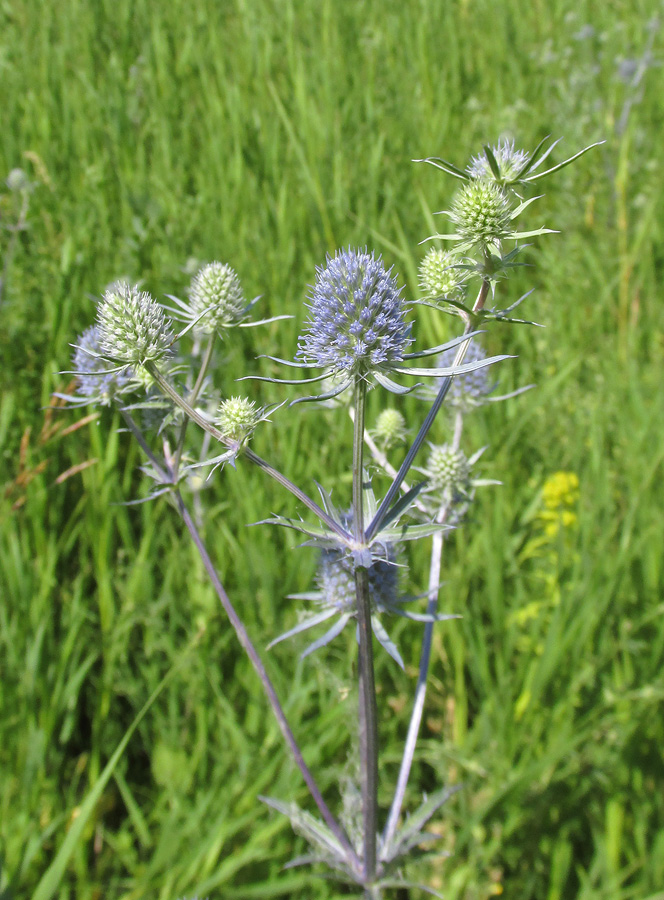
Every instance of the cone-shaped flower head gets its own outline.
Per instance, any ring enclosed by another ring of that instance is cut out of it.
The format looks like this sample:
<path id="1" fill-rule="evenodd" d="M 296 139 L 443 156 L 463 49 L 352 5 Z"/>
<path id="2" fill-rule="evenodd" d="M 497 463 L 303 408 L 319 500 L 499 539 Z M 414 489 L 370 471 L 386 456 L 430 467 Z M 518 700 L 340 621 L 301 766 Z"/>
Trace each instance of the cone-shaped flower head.
<path id="1" fill-rule="evenodd" d="M 263 416 L 263 410 L 257 408 L 255 402 L 243 397 L 233 397 L 221 402 L 216 419 L 217 426 L 224 437 L 230 440 L 240 442 L 248 438 Z"/>
<path id="2" fill-rule="evenodd" d="M 141 292 L 137 286 L 131 286 L 124 282 L 118 282 L 105 292 L 98 310 L 98 322 L 101 353 L 116 364 L 140 367 L 147 362 L 158 362 L 170 354 L 174 336 L 170 322 L 157 302 L 146 292 Z"/>
<path id="3" fill-rule="evenodd" d="M 495 384 L 490 381 L 488 367 L 484 367 L 454 377 L 447 395 L 446 402 L 451 406 L 462 409 L 468 409 L 481 404 L 490 393 L 494 390 Z M 464 363 L 478 362 L 486 358 L 486 354 L 477 341 L 471 340 L 464 359 Z M 458 348 L 450 348 L 438 356 L 438 366 L 442 368 L 451 367 L 453 363 Z"/>
<path id="4" fill-rule="evenodd" d="M 398 410 L 391 408 L 386 408 L 378 416 L 373 432 L 373 436 L 376 442 L 382 449 L 386 450 L 404 441 L 407 433 L 405 420 L 402 414 Z"/>
<path id="5" fill-rule="evenodd" d="M 338 252 L 333 258 L 328 257 L 326 268 L 317 267 L 317 278 L 310 297 L 310 313 L 306 331 L 300 340 L 298 357 L 309 365 L 331 368 L 332 372 L 351 377 L 400 363 L 410 341 L 410 328 L 405 321 L 405 305 L 395 278 L 384 268 L 381 258 L 359 250 L 349 249 Z"/>
<path id="6" fill-rule="evenodd" d="M 220 262 L 213 262 L 201 268 L 192 280 L 189 292 L 191 314 L 193 319 L 198 319 L 195 329 L 198 334 L 211 334 L 215 331 L 238 322 L 246 311 L 247 304 L 239 278 L 235 271 L 229 266 Z"/>
<path id="7" fill-rule="evenodd" d="M 72 359 L 72 365 L 77 377 L 79 395 L 106 406 L 110 405 L 114 398 L 127 389 L 132 384 L 132 374 L 130 370 L 109 371 L 109 363 L 101 357 L 102 353 L 98 326 L 92 325 L 80 335 Z"/>
<path id="8" fill-rule="evenodd" d="M 527 151 L 515 149 L 514 142 L 505 138 L 499 140 L 497 144 L 491 148 L 495 160 L 499 169 L 501 183 L 508 183 L 514 180 L 525 164 L 528 157 Z M 466 170 L 472 179 L 495 179 L 495 175 L 485 154 L 483 153 L 472 158 Z"/>
<path id="9" fill-rule="evenodd" d="M 459 257 L 452 252 L 445 251 L 435 248 L 431 248 L 420 264 L 419 273 L 420 286 L 424 299 L 431 301 L 439 300 L 444 298 L 461 299 L 464 293 L 464 285 L 463 270 L 455 267 L 459 262 Z"/>
<path id="10" fill-rule="evenodd" d="M 428 478 L 428 483 L 426 491 L 436 508 L 449 503 L 468 498 L 468 490 L 470 486 L 470 465 L 464 453 L 448 444 L 442 445 L 431 445 L 426 467 L 422 470 Z"/>
<path id="11" fill-rule="evenodd" d="M 465 184 L 457 194 L 453 204 L 450 216 L 463 240 L 469 243 L 487 245 L 496 244 L 510 232 L 510 203 L 504 191 L 494 180 L 472 180 Z"/>

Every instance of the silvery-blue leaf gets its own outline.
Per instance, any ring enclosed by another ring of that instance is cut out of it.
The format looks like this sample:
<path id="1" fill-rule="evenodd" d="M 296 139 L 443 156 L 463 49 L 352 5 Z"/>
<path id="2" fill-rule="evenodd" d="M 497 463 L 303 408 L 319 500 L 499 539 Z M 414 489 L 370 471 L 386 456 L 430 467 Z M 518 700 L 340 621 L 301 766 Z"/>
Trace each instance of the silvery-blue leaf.
<path id="1" fill-rule="evenodd" d="M 301 655 L 300 658 L 303 659 L 329 643 L 342 632 L 347 623 L 351 618 L 350 614 L 345 613 L 340 616 L 338 620 L 321 638 L 309 645 Z"/>

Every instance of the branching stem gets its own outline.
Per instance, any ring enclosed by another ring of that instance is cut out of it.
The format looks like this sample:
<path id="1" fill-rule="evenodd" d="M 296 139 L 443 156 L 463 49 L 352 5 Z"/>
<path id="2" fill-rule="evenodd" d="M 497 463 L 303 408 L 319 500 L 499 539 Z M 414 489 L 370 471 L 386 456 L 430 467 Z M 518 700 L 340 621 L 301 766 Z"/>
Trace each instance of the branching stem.
<path id="1" fill-rule="evenodd" d="M 284 475 L 255 453 L 250 448 L 244 448 L 243 455 L 286 489 L 306 506 L 339 537 L 348 544 L 351 536 L 304 492 L 294 484 Z M 186 415 L 218 441 L 227 446 L 232 446 L 232 442 L 226 440 L 220 431 L 183 398 L 158 369 L 154 363 L 148 362 L 145 366 L 163 393 L 171 399 Z"/>
<path id="2" fill-rule="evenodd" d="M 232 603 L 225 591 L 203 541 L 179 491 L 175 490 L 174 495 L 178 509 L 198 551 L 205 568 L 224 610 L 230 621 L 241 644 L 259 677 L 279 726 L 312 797 L 322 817 L 345 851 L 348 862 L 357 874 L 361 874 L 361 863 L 346 834 L 329 809 L 305 761 L 285 715 L 265 667 Z"/>
<path id="3" fill-rule="evenodd" d="M 428 433 L 444 401 L 451 384 L 453 375 L 441 379 L 441 387 L 423 424 L 405 458 L 395 478 L 387 492 L 366 532 L 366 540 L 371 540 L 378 532 L 390 508 L 396 499 L 403 481 L 406 477 L 418 452 Z M 473 313 L 482 309 L 486 301 L 490 286 L 489 280 L 484 279 L 473 308 Z M 462 363 L 471 339 L 469 339 L 458 345 L 453 364 L 454 368 Z M 472 321 L 468 318 L 464 330 L 464 334 L 469 334 L 473 329 Z"/>

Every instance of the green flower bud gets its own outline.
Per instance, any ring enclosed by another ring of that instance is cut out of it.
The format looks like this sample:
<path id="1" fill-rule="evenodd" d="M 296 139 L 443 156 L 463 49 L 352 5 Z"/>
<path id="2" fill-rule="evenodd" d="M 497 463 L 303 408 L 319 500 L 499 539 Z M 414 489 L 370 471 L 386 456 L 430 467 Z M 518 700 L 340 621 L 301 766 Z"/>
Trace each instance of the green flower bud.
<path id="1" fill-rule="evenodd" d="M 511 231 L 510 221 L 510 203 L 507 196 L 501 187 L 493 181 L 483 180 L 471 180 L 459 191 L 454 201 L 450 216 L 463 240 L 471 243 L 496 244 Z"/>
<path id="2" fill-rule="evenodd" d="M 174 336 L 170 321 L 164 313 L 160 305 L 146 292 L 141 292 L 137 286 L 131 286 L 125 282 L 118 282 L 105 292 L 98 310 L 98 325 L 100 333 L 100 348 L 103 355 L 117 364 L 141 367 L 148 362 L 157 362 L 170 355 Z"/>
<path id="3" fill-rule="evenodd" d="M 213 262 L 201 268 L 192 281 L 189 292 L 191 317 L 198 320 L 194 330 L 200 334 L 211 334 L 218 329 L 235 324 L 241 319 L 246 309 L 247 305 L 239 278 L 230 266 L 217 262 Z"/>
<path id="4" fill-rule="evenodd" d="M 455 267 L 460 259 L 452 252 L 448 252 L 435 248 L 431 248 L 420 264 L 419 274 L 421 291 L 426 300 L 434 301 L 446 298 L 461 299 L 464 292 L 463 270 Z"/>
<path id="5" fill-rule="evenodd" d="M 239 442 L 243 442 L 249 437 L 256 426 L 264 417 L 264 411 L 256 407 L 255 403 L 243 397 L 233 397 L 221 402 L 216 419 L 216 424 L 219 430 L 226 439 Z"/>
<path id="6" fill-rule="evenodd" d="M 387 408 L 380 413 L 376 421 L 375 427 L 373 431 L 373 436 L 376 442 L 382 449 L 386 450 L 404 441 L 407 433 L 405 420 L 402 414 L 398 411 L 392 408 Z"/>
<path id="7" fill-rule="evenodd" d="M 444 502 L 451 500 L 458 495 L 466 495 L 470 476 L 470 467 L 467 459 L 463 452 L 455 449 L 449 444 L 443 445 L 431 445 L 429 457 L 424 471 L 429 480 L 427 491 L 436 494 Z"/>

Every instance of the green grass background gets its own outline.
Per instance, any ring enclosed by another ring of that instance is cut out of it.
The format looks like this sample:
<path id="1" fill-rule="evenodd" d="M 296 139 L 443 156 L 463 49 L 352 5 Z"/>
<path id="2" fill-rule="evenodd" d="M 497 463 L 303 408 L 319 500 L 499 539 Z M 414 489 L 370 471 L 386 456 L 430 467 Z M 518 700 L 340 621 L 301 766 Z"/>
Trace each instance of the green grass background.
<path id="1" fill-rule="evenodd" d="M 257 800 L 258 793 L 308 802 L 254 677 L 223 617 L 179 521 L 164 503 L 129 508 L 119 503 L 144 494 L 138 453 L 111 413 L 64 435 L 83 412 L 45 413 L 52 392 L 66 388 L 71 340 L 94 319 L 93 299 L 117 276 L 140 280 L 156 297 L 187 290 L 187 260 L 223 259 L 237 268 L 249 296 L 261 294 L 263 314 L 293 313 L 295 319 L 232 337 L 221 358 L 216 384 L 228 394 L 240 373 L 272 370 L 256 354 L 293 355 L 315 266 L 338 246 L 369 245 L 397 267 L 409 296 L 416 296 L 420 241 L 435 228 L 431 213 L 448 205 L 456 184 L 413 158 L 440 154 L 460 165 L 504 132 L 528 149 L 546 135 L 565 136 L 555 160 L 603 137 L 607 143 L 551 179 L 529 222 L 562 231 L 537 240 L 526 269 L 500 289 L 505 302 L 534 286 L 529 311 L 547 330 L 492 328 L 489 350 L 519 355 L 501 368 L 501 390 L 535 381 L 538 390 L 478 413 L 468 425 L 466 450 L 488 444 L 481 473 L 504 484 L 480 493 L 472 516 L 446 547 L 442 606 L 464 617 L 438 627 L 425 726 L 407 802 L 447 781 L 465 785 L 435 823 L 449 856 L 422 867 L 420 878 L 454 900 L 502 896 L 524 900 L 663 900 L 664 885 L 663 364 L 662 40 L 650 21 L 662 8 L 657 2 L 364 0 L 168 0 L 61 0 L 56 4 L 0 1 L 0 174 L 21 165 L 35 182 L 27 231 L 20 236 L 0 317 L 0 898 L 118 898 L 329 898 L 343 896 L 338 886 L 282 866 L 304 846 L 283 820 Z M 276 529 L 243 527 L 273 512 L 295 512 L 292 502 L 243 465 L 218 475 L 204 497 L 209 512 L 204 532 L 228 590 L 260 646 L 296 620 L 296 604 L 285 595 L 311 586 L 316 556 Z M 351 636 L 301 665 L 289 644 L 265 655 L 306 756 L 335 809 L 342 779 L 354 770 Z M 343 412 L 298 407 L 281 411 L 255 444 L 294 479 L 311 488 L 314 477 L 347 496 L 351 430 Z M 407 720 L 418 655 L 419 625 L 394 628 L 408 672 L 380 657 L 381 805 L 388 806 Z M 555 541 L 542 538 L 541 487 L 559 470 L 579 477 L 578 521 Z M 107 779 L 100 776 L 143 705 L 160 685 L 160 689 Z M 413 551 L 406 587 L 420 592 L 426 580 L 427 546 Z M 443 336 L 451 323 L 417 313 L 420 346 Z M 399 404 L 412 426 L 423 413 L 420 402 L 409 398 Z M 283 396 L 275 387 L 249 387 L 262 403 Z M 59 474 L 90 459 L 96 463 L 58 484 Z M 372 416 L 386 399 L 373 392 Z"/>

